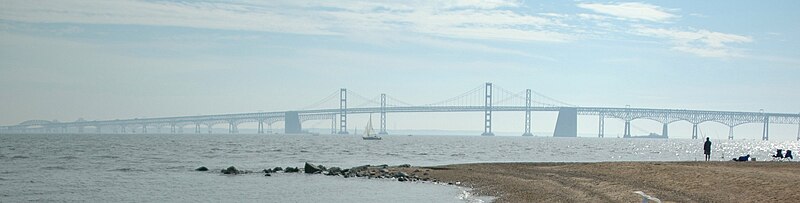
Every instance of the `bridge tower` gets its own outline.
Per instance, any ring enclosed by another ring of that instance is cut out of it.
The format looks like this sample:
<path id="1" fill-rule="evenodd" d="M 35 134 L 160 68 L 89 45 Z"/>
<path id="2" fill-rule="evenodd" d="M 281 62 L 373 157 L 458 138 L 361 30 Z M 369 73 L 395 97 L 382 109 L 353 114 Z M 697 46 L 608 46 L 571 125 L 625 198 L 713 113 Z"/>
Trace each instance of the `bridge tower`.
<path id="1" fill-rule="evenodd" d="M 768 115 L 767 115 L 765 116 L 764 117 L 764 122 L 763 120 L 764 125 L 763 130 L 762 140 L 766 140 L 765 141 L 769 139 L 769 125 L 770 119 Z"/>
<path id="2" fill-rule="evenodd" d="M 331 117 L 331 134 L 336 134 L 336 116 L 334 113 Z"/>
<path id="3" fill-rule="evenodd" d="M 486 83 L 485 84 L 485 104 L 484 108 L 485 116 L 485 124 L 484 133 L 480 134 L 483 136 L 495 136 L 492 132 L 491 122 L 492 116 L 492 83 L 488 82 Z"/>
<path id="4" fill-rule="evenodd" d="M 195 123 L 195 132 L 196 134 L 200 134 L 201 132 L 200 127 L 200 123 Z"/>
<path id="5" fill-rule="evenodd" d="M 526 99 L 525 103 L 526 107 L 525 115 L 524 132 L 522 136 L 534 136 L 531 132 L 531 89 L 526 89 Z"/>
<path id="6" fill-rule="evenodd" d="M 380 122 L 380 130 L 379 134 L 383 135 L 387 135 L 388 134 L 386 131 L 386 95 L 387 94 L 383 93 L 381 95 Z"/>
<path id="7" fill-rule="evenodd" d="M 598 137 L 601 138 L 605 137 L 604 136 L 604 121 L 605 113 L 601 112 L 599 114 L 598 134 Z"/>
<path id="8" fill-rule="evenodd" d="M 691 123 L 693 124 L 692 131 L 692 139 L 698 139 L 698 123 Z"/>
<path id="9" fill-rule="evenodd" d="M 177 128 L 175 123 L 173 122 L 171 123 L 170 124 L 170 128 L 171 134 L 176 134 L 177 132 Z"/>
<path id="10" fill-rule="evenodd" d="M 349 134 L 347 130 L 347 89 L 345 88 L 341 88 L 340 91 L 340 119 L 339 117 L 340 124 L 340 128 L 338 134 Z"/>

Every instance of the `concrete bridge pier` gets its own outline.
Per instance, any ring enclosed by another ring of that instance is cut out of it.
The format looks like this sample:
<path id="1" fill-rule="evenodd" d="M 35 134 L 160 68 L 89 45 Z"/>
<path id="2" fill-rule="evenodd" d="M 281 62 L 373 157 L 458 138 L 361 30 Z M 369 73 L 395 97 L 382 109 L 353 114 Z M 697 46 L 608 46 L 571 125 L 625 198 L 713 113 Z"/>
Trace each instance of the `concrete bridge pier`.
<path id="1" fill-rule="evenodd" d="M 624 129 L 623 138 L 630 138 L 631 136 L 631 127 L 630 120 L 625 120 Z"/>
<path id="2" fill-rule="evenodd" d="M 728 138 L 729 140 L 733 140 L 734 136 L 734 126 L 729 126 L 729 131 Z"/>
<path id="3" fill-rule="evenodd" d="M 238 129 L 237 125 L 234 121 L 230 121 L 229 124 L 229 134 L 234 134 L 238 133 Z"/>
<path id="4" fill-rule="evenodd" d="M 666 139 L 668 136 L 668 123 L 663 123 L 662 130 L 662 137 L 663 135 Z"/>
<path id="5" fill-rule="evenodd" d="M 171 124 L 170 126 L 170 130 L 172 134 L 175 134 L 176 132 L 176 126 L 175 124 Z"/>
<path id="6" fill-rule="evenodd" d="M 564 107 L 559 110 L 559 112 L 555 130 L 553 137 L 577 137 L 577 108 L 568 108 Z"/>
<path id="7" fill-rule="evenodd" d="M 260 134 L 263 134 L 264 132 L 264 120 L 259 120 L 258 127 L 258 132 L 256 133 Z"/>
<path id="8" fill-rule="evenodd" d="M 601 113 L 599 116 L 598 132 L 598 136 L 599 138 L 603 138 L 604 136 L 604 119 L 605 115 Z"/>
<path id="9" fill-rule="evenodd" d="M 147 125 L 142 125 L 143 130 L 142 128 L 142 134 L 147 134 Z"/>
<path id="10" fill-rule="evenodd" d="M 692 135 L 692 139 L 698 139 L 698 125 L 697 123 L 693 123 Z"/>
<path id="11" fill-rule="evenodd" d="M 763 131 L 762 140 L 766 140 L 765 141 L 769 139 L 769 116 L 765 116 L 764 119 L 764 124 Z"/>
<path id="12" fill-rule="evenodd" d="M 298 112 L 286 112 L 284 117 L 285 121 L 285 133 L 288 134 L 295 134 L 302 133 L 301 121 L 300 120 Z"/>
<path id="13" fill-rule="evenodd" d="M 201 132 L 200 128 L 200 124 L 199 123 L 195 123 L 195 132 L 196 134 L 200 134 Z"/>

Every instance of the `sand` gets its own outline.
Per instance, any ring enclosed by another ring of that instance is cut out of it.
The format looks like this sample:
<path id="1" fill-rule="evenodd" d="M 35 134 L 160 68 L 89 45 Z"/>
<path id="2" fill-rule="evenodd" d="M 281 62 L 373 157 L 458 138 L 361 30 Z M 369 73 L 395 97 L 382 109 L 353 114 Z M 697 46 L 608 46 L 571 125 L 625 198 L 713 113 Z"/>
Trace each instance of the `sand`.
<path id="1" fill-rule="evenodd" d="M 601 163 L 485 163 L 450 165 L 435 167 L 394 168 L 425 178 L 435 179 L 440 182 L 459 183 L 459 185 L 472 188 L 477 195 L 497 196 L 496 202 L 640 202 L 642 197 L 632 192 L 641 191 L 660 199 L 664 202 L 800 202 L 800 163 L 792 162 L 603 162 Z"/>

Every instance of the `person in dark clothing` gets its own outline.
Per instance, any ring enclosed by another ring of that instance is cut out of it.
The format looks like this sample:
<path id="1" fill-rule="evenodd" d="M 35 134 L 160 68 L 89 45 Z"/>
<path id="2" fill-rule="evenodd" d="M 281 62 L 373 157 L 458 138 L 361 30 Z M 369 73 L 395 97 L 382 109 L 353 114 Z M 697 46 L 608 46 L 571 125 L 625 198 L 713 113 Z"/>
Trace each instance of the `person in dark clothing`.
<path id="1" fill-rule="evenodd" d="M 708 136 L 704 144 L 704 147 L 705 161 L 709 161 L 710 160 L 711 148 L 711 144 L 712 144 Z"/>

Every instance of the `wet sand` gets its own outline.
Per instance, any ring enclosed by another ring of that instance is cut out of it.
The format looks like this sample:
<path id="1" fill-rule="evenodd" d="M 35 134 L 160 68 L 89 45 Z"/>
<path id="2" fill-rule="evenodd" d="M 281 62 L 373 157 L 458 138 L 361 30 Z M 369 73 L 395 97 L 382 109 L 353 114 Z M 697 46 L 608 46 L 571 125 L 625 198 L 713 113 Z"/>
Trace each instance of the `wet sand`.
<path id="1" fill-rule="evenodd" d="M 795 202 L 800 201 L 800 163 L 796 162 L 604 162 L 600 163 L 485 163 L 450 165 L 433 167 L 392 168 L 423 176 L 443 182 L 455 183 L 459 181 L 461 186 L 473 188 L 478 195 L 486 195 L 498 197 L 495 202 L 640 202 L 642 197 L 632 192 L 642 191 L 665 202 Z"/>

